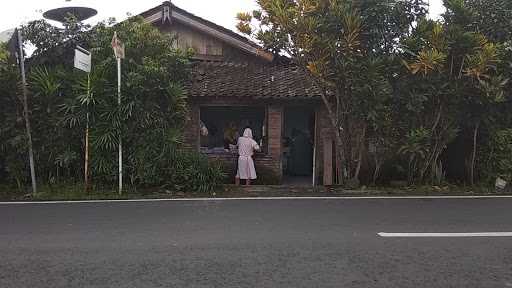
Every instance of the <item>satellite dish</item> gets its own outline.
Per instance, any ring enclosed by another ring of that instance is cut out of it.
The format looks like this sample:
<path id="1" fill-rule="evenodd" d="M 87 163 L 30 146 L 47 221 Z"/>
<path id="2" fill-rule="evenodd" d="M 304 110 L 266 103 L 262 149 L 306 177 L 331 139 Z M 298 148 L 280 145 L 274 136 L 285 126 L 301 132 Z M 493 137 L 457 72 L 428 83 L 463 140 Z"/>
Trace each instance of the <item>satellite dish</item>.
<path id="1" fill-rule="evenodd" d="M 85 7 L 62 7 L 60 8 L 52 9 L 47 11 L 43 13 L 43 17 L 47 19 L 56 21 L 61 23 L 65 22 L 67 17 L 74 16 L 80 22 L 88 19 L 94 16 L 98 13 L 96 9 Z"/>

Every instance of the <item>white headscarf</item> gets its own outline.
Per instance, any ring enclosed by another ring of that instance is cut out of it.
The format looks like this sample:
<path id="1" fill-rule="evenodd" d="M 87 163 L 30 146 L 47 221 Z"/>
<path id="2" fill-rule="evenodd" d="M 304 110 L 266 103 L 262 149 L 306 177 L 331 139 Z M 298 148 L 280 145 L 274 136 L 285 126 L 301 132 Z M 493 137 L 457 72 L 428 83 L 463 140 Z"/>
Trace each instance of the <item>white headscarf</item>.
<path id="1" fill-rule="evenodd" d="M 253 139 L 252 130 L 250 128 L 246 128 L 244 131 L 243 136 L 244 137 L 248 138 Z"/>
<path id="2" fill-rule="evenodd" d="M 200 124 L 200 132 L 201 136 L 208 136 L 209 132 L 208 129 L 205 124 L 201 121 Z"/>

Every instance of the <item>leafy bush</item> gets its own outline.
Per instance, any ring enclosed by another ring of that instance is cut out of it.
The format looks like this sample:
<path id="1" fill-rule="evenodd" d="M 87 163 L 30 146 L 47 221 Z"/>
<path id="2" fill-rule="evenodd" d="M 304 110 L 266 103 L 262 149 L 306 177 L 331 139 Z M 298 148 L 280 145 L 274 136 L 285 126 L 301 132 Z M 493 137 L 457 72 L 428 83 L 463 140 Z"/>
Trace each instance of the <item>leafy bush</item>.
<path id="1" fill-rule="evenodd" d="M 409 184 L 412 184 L 422 162 L 426 157 L 429 152 L 430 148 L 429 140 L 431 137 L 431 133 L 428 129 L 422 128 L 412 130 L 407 134 L 404 143 L 400 148 L 398 152 L 408 158 L 408 180 Z"/>
<path id="2" fill-rule="evenodd" d="M 206 156 L 196 152 L 180 151 L 174 155 L 172 165 L 166 173 L 168 178 L 164 180 L 166 185 L 176 191 L 189 192 L 194 192 L 204 194 L 211 194 L 221 185 L 225 176 L 220 164 L 216 162 L 210 162 Z"/>
<path id="3" fill-rule="evenodd" d="M 181 138 L 178 130 L 170 128 L 161 130 L 155 129 L 146 133 L 145 137 L 131 143 L 133 147 L 128 149 L 130 152 L 126 166 L 126 173 L 134 187 L 140 186 L 149 187 L 162 186 L 169 190 L 191 193 L 212 194 L 218 186 L 222 183 L 225 176 L 219 162 L 213 161 L 209 161 L 206 156 L 198 152 L 185 150 L 180 148 Z"/>
<path id="4" fill-rule="evenodd" d="M 501 177 L 509 181 L 512 181 L 512 128 L 500 130 L 491 133 L 487 145 L 483 148 L 482 155 L 480 162 L 480 170 L 483 175 L 483 177 L 490 181 L 494 181 L 497 177 Z"/>

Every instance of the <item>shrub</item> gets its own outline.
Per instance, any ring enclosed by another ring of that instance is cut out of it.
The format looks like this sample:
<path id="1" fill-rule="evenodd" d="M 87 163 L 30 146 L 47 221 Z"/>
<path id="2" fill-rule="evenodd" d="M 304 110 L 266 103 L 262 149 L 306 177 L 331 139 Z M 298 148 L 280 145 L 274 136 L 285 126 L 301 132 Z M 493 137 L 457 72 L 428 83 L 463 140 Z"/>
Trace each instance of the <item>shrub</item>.
<path id="1" fill-rule="evenodd" d="M 173 163 L 167 173 L 165 181 L 166 186 L 170 187 L 176 191 L 201 193 L 202 194 L 212 194 L 222 183 L 225 176 L 220 163 L 213 161 L 209 161 L 207 157 L 197 152 L 180 151 L 174 155 Z"/>
<path id="2" fill-rule="evenodd" d="M 494 181 L 496 177 L 500 177 L 508 181 L 512 181 L 512 128 L 500 130 L 491 133 L 487 145 L 483 148 L 482 155 L 480 162 L 482 176 L 489 181 Z"/>

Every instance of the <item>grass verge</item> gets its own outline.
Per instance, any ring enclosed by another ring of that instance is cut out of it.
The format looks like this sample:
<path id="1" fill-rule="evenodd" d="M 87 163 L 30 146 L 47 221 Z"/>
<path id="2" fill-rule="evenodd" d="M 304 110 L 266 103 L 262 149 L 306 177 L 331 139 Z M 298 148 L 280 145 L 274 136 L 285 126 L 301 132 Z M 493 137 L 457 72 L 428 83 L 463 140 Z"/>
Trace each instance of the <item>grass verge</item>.
<path id="1" fill-rule="evenodd" d="M 488 187 L 473 187 L 449 185 L 441 186 L 394 187 L 365 187 L 348 190 L 341 187 L 332 187 L 284 186 L 280 185 L 270 186 L 254 186 L 246 187 L 242 186 L 226 185 L 211 195 L 196 193 L 175 192 L 160 188 L 153 188 L 137 189 L 129 188 L 121 195 L 112 187 L 96 187 L 92 191 L 86 192 L 81 184 L 61 184 L 63 185 L 41 186 L 37 195 L 32 195 L 29 190 L 19 192 L 15 187 L 7 186 L 0 186 L 0 201 L 46 201 L 113 200 L 152 199 L 196 198 L 207 197 L 229 198 L 250 197 L 317 197 L 356 196 L 471 196 L 509 195 L 512 193 L 499 193 Z"/>

